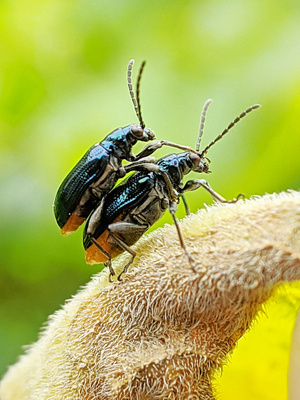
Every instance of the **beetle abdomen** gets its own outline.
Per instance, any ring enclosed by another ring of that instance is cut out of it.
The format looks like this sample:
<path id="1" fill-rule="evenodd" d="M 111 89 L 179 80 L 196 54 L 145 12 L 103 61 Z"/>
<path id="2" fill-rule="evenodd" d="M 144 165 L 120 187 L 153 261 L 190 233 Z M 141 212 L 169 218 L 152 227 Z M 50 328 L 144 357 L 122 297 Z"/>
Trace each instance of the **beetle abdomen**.
<path id="1" fill-rule="evenodd" d="M 90 185 L 102 176 L 109 163 L 109 155 L 107 151 L 97 143 L 89 149 L 82 158 L 75 166 L 66 177 L 60 186 L 56 195 L 54 206 L 54 211 L 57 222 L 61 229 L 63 234 L 67 234 L 76 230 L 83 222 L 94 208 L 100 199 L 94 198 L 92 194 L 86 191 Z M 81 199 L 86 194 L 84 202 L 80 204 Z"/>
<path id="2" fill-rule="evenodd" d="M 100 247 L 109 254 L 111 258 L 113 258 L 125 251 L 117 245 L 113 239 L 113 238 L 109 237 L 110 232 L 106 229 L 96 240 Z M 102 253 L 95 245 L 90 242 L 92 244 L 85 250 L 85 259 L 87 264 L 97 264 L 106 262 L 108 259 L 105 254 Z M 126 212 L 121 213 L 113 222 L 117 222 L 122 220 L 123 216 Z"/>
<path id="3" fill-rule="evenodd" d="M 148 195 L 155 184 L 155 181 L 152 174 L 140 172 L 129 177 L 129 179 L 112 190 L 105 198 L 102 211 L 100 215 L 99 220 L 94 218 L 98 213 L 96 209 L 90 216 L 85 229 L 83 239 L 84 248 L 86 249 L 91 246 L 91 243 L 89 235 L 91 235 L 96 239 L 106 230 L 108 226 L 117 220 L 124 211 L 128 214 L 132 208 L 141 203 Z M 89 226 L 96 226 L 96 230 L 88 231 Z"/>

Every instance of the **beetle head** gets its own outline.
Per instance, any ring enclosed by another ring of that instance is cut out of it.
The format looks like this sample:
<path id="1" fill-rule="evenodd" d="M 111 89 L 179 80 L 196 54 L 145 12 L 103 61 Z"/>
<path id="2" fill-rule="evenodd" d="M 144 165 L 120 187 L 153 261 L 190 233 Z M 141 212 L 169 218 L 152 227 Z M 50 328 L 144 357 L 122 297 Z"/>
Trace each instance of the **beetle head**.
<path id="1" fill-rule="evenodd" d="M 167 170 L 171 178 L 174 182 L 176 177 L 178 181 L 177 184 L 181 184 L 180 183 L 183 177 L 188 174 L 192 171 L 199 173 L 210 173 L 209 169 L 209 165 L 210 161 L 204 157 L 200 157 L 200 155 L 195 152 L 188 151 L 183 153 L 176 154 L 172 154 L 159 160 L 158 165 L 163 169 Z"/>
<path id="2" fill-rule="evenodd" d="M 209 169 L 210 160 L 209 159 L 205 157 L 201 157 L 200 155 L 191 152 L 190 154 L 189 152 L 189 158 L 192 164 L 192 165 L 191 169 L 195 172 L 200 173 L 211 173 L 211 171 Z"/>
<path id="3" fill-rule="evenodd" d="M 149 129 L 136 124 L 132 124 L 130 127 L 131 132 L 133 136 L 136 140 L 145 141 L 153 140 L 155 137 L 154 133 Z"/>

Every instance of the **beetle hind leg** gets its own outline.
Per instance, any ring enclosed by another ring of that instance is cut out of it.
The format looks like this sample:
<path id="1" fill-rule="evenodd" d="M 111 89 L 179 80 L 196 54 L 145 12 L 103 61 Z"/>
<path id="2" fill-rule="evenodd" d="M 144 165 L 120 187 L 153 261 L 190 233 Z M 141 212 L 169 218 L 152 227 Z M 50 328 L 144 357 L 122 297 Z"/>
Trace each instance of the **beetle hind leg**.
<path id="1" fill-rule="evenodd" d="M 93 236 L 90 236 L 90 238 L 91 242 L 95 245 L 98 250 L 107 257 L 108 261 L 105 263 L 103 264 L 109 268 L 109 276 L 108 278 L 109 282 L 113 282 L 112 281 L 111 277 L 115 275 L 115 272 L 112 266 L 111 256 L 101 247 Z"/>
<path id="2" fill-rule="evenodd" d="M 124 250 L 130 253 L 132 256 L 128 263 L 126 264 L 120 274 L 119 274 L 117 279 L 120 281 L 122 280 L 121 277 L 123 273 L 127 273 L 126 272 L 136 256 L 136 253 L 122 240 L 117 237 L 114 233 L 110 231 L 110 234 L 117 244 Z"/>
<path id="3" fill-rule="evenodd" d="M 111 278 L 115 275 L 115 272 L 113 268 L 112 267 L 112 262 L 110 257 L 107 263 L 104 263 L 108 266 L 109 270 L 109 276 L 108 278 L 109 282 L 113 282 Z"/>
<path id="4" fill-rule="evenodd" d="M 132 263 L 136 255 L 136 252 L 135 255 L 131 257 L 130 261 L 126 264 L 121 272 L 118 276 L 118 278 L 117 276 L 118 281 L 122 281 L 121 276 L 125 273 L 126 273 L 129 267 Z"/>
<path id="5" fill-rule="evenodd" d="M 133 239 L 132 243 L 135 243 L 143 234 L 148 228 L 148 226 L 144 224 L 131 223 L 127 222 L 118 222 L 107 226 L 111 236 L 119 247 L 124 251 L 127 251 L 132 256 L 128 263 L 127 263 L 118 277 L 118 280 L 121 281 L 122 274 L 126 272 L 136 256 L 136 253 L 131 249 L 129 245 L 124 242 L 117 234 L 122 234 Z"/>

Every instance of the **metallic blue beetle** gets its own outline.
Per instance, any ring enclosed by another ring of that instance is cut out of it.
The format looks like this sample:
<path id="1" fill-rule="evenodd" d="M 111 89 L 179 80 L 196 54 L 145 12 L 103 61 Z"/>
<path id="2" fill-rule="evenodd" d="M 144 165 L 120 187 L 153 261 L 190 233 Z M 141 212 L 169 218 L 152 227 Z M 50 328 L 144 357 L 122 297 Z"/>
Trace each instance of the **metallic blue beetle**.
<path id="1" fill-rule="evenodd" d="M 187 210 L 187 206 L 184 197 L 184 193 L 202 187 L 208 191 L 216 201 L 227 202 L 224 198 L 214 191 L 205 180 L 201 179 L 190 180 L 183 185 L 182 180 L 185 175 L 192 171 L 199 173 L 209 173 L 209 160 L 204 156 L 210 147 L 223 137 L 229 130 L 235 124 L 248 113 L 259 106 L 257 105 L 250 107 L 236 118 L 224 131 L 199 153 L 200 140 L 202 135 L 206 111 L 211 100 L 207 100 L 203 109 L 199 135 L 195 152 L 188 152 L 170 155 L 162 158 L 155 164 L 144 164 L 139 167 L 140 171 L 129 177 L 127 181 L 113 189 L 104 199 L 90 216 L 86 224 L 84 234 L 84 243 L 86 262 L 90 264 L 107 262 L 110 271 L 109 280 L 115 273 L 111 264 L 111 259 L 126 250 L 132 257 L 117 279 L 128 269 L 136 254 L 130 247 L 169 209 L 172 216 L 178 233 L 180 244 L 193 268 L 193 259 L 185 247 L 175 214 L 177 208 L 178 196 L 182 197 Z M 239 195 L 235 201 L 243 195 Z"/>
<path id="2" fill-rule="evenodd" d="M 85 220 L 103 198 L 115 185 L 118 179 L 124 176 L 128 172 L 137 168 L 140 164 L 153 162 L 157 161 L 152 157 L 147 157 L 157 149 L 165 145 L 178 148 L 184 150 L 191 150 L 189 147 L 178 145 L 174 143 L 165 141 L 157 141 L 147 146 L 136 156 L 131 152 L 132 147 L 139 141 L 151 141 L 155 138 L 153 132 L 145 127 L 141 114 L 139 94 L 140 81 L 145 63 L 145 61 L 142 63 L 137 80 L 136 93 L 136 98 L 132 88 L 131 76 L 133 61 L 132 59 L 129 63 L 127 71 L 127 80 L 129 91 L 140 125 L 132 124 L 122 128 L 119 128 L 107 135 L 101 142 L 97 143 L 90 148 L 69 173 L 60 186 L 56 195 L 54 203 L 54 213 L 62 234 L 67 235 L 75 231 Z M 122 160 L 132 161 L 123 168 Z"/>
<path id="3" fill-rule="evenodd" d="M 81 225 L 105 194 L 111 190 L 119 178 L 125 175 L 126 171 L 122 166 L 122 160 L 134 161 L 142 158 L 138 155 L 136 156 L 131 152 L 132 147 L 139 141 L 145 141 L 154 140 L 154 135 L 152 131 L 146 128 L 141 116 L 141 110 L 139 100 L 139 86 L 141 77 L 145 62 L 141 66 L 137 82 L 136 99 L 132 89 L 131 76 L 133 61 L 132 59 L 129 63 L 127 71 L 127 81 L 129 90 L 140 125 L 132 124 L 123 128 L 119 128 L 112 132 L 101 142 L 97 143 L 91 147 L 74 167 L 66 177 L 60 186 L 56 195 L 54 205 L 54 211 L 57 222 L 61 229 L 62 234 L 66 235 L 72 233 Z"/>

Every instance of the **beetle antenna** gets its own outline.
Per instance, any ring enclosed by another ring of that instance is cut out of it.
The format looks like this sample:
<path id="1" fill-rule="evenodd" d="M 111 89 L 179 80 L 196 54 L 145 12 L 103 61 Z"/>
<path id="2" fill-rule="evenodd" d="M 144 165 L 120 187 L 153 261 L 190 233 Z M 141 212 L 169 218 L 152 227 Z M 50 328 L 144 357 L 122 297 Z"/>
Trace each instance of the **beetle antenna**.
<path id="1" fill-rule="evenodd" d="M 219 135 L 208 145 L 201 151 L 200 155 L 201 157 L 218 141 L 238 122 L 249 113 L 255 109 L 259 108 L 260 106 L 261 105 L 257 104 L 250 107 L 244 111 L 237 117 L 236 117 L 234 121 L 229 124 L 223 131 L 220 135 Z"/>
<path id="2" fill-rule="evenodd" d="M 136 89 L 136 93 L 138 112 L 138 116 L 140 124 L 143 130 L 145 127 L 145 125 L 142 118 L 140 100 L 140 84 L 142 73 L 146 63 L 146 61 L 143 61 L 140 68 L 138 77 L 137 82 Z"/>
<path id="3" fill-rule="evenodd" d="M 132 67 L 134 63 L 133 59 L 129 61 L 129 62 L 127 70 L 127 82 L 130 95 L 136 114 L 142 128 L 146 127 L 142 120 L 140 110 L 140 105 L 139 98 L 138 98 L 138 102 L 137 100 L 132 87 Z M 139 73 L 137 85 L 137 97 L 140 97 L 139 96 L 139 83 L 143 67 L 143 63 Z"/>
<path id="4" fill-rule="evenodd" d="M 202 138 L 204 126 L 206 115 L 207 110 L 209 105 L 212 101 L 211 99 L 208 99 L 205 103 L 202 110 L 200 125 L 199 133 L 196 146 L 196 151 L 199 152 L 201 138 Z"/>

